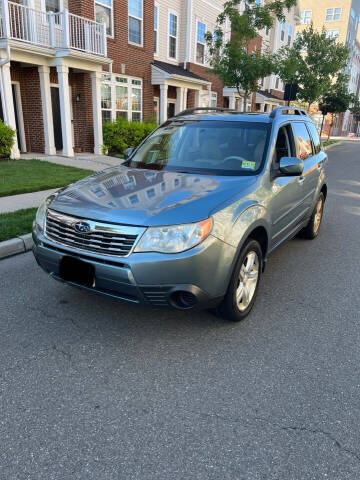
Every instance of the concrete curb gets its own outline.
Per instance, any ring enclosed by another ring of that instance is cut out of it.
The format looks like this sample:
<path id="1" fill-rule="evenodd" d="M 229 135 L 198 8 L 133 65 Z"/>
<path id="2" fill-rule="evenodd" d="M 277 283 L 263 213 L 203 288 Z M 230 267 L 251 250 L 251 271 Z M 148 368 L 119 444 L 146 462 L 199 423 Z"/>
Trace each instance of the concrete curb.
<path id="1" fill-rule="evenodd" d="M 0 243 L 0 259 L 2 259 L 15 255 L 26 252 L 32 249 L 33 244 L 32 235 L 30 234 L 26 234 Z"/>
<path id="2" fill-rule="evenodd" d="M 337 141 L 336 143 L 329 145 L 325 147 L 324 148 L 325 151 L 331 150 L 333 148 L 340 145 L 341 143 L 341 141 Z"/>

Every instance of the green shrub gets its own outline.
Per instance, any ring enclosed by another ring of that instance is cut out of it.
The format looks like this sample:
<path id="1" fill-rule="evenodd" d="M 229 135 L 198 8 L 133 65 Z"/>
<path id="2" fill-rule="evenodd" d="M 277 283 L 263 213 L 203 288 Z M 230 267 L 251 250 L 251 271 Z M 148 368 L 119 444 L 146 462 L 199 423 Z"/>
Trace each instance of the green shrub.
<path id="1" fill-rule="evenodd" d="M 9 158 L 11 154 L 11 150 L 14 144 L 15 140 L 15 131 L 5 124 L 0 119 L 0 158 Z"/>
<path id="2" fill-rule="evenodd" d="M 150 123 L 130 122 L 119 117 L 114 123 L 108 123 L 104 124 L 103 129 L 104 142 L 103 147 L 104 151 L 107 151 L 111 154 L 121 154 L 128 148 L 134 148 L 138 146 L 144 138 L 152 132 L 157 126 L 155 123 Z"/>

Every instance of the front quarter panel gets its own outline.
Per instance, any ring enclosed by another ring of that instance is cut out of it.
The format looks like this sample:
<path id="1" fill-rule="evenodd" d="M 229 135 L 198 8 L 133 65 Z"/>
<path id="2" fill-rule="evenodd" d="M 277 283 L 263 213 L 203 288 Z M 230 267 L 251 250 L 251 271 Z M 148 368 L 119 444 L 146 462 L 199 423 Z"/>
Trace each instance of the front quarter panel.
<path id="1" fill-rule="evenodd" d="M 265 207 L 260 204 L 250 200 L 246 202 L 237 202 L 222 210 L 213 215 L 214 223 L 212 234 L 221 240 L 236 248 L 241 247 L 245 240 L 254 229 L 260 226 L 264 227 L 269 237 L 270 227 L 270 222 Z"/>

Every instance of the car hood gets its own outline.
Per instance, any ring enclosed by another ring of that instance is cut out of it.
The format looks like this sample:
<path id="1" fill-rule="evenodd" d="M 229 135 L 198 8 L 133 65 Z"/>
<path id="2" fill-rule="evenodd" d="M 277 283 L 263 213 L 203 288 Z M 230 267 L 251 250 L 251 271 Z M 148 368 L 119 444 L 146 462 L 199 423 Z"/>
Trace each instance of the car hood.
<path id="1" fill-rule="evenodd" d="M 119 166 L 95 174 L 71 185 L 62 190 L 50 204 L 50 208 L 59 212 L 82 218 L 122 224 L 142 226 L 156 226 L 196 222 L 206 218 L 219 209 L 222 204 L 241 191 L 246 189 L 255 182 L 255 177 L 248 176 L 238 177 L 213 176 L 172 172 L 135 169 Z"/>

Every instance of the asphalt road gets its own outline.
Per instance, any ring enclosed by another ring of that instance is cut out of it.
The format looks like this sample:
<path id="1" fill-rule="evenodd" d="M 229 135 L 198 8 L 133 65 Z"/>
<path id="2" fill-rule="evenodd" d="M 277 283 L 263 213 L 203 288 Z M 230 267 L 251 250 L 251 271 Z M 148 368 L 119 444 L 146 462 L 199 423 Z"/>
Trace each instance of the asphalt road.
<path id="1" fill-rule="evenodd" d="M 316 241 L 293 240 L 270 258 L 254 312 L 241 324 L 230 324 L 207 313 L 185 313 L 132 307 L 76 290 L 51 280 L 37 267 L 31 253 L 0 261 L 0 480 L 46 479 L 93 480 L 133 479 L 190 480 L 293 480 L 320 479 L 343 480 L 360 479 L 360 143 L 348 142 L 329 151 L 329 194 L 320 236 Z"/>

